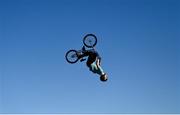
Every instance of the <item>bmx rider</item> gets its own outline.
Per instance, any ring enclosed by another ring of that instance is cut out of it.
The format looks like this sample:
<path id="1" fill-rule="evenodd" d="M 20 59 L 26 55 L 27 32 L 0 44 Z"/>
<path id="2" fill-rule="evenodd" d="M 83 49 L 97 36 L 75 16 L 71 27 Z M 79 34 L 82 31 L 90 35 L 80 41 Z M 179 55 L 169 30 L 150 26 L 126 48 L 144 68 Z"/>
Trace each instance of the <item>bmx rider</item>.
<path id="1" fill-rule="evenodd" d="M 88 68 L 89 66 L 89 70 L 92 71 L 92 72 L 97 74 L 100 75 L 100 80 L 103 81 L 107 81 L 108 78 L 106 72 L 105 74 L 101 66 L 101 58 L 97 51 L 94 49 L 86 50 L 84 46 L 83 47 L 82 49 L 83 55 L 81 55 L 82 60 L 81 58 L 82 61 L 86 60 L 82 58 L 88 56 L 88 58 L 86 64 Z"/>

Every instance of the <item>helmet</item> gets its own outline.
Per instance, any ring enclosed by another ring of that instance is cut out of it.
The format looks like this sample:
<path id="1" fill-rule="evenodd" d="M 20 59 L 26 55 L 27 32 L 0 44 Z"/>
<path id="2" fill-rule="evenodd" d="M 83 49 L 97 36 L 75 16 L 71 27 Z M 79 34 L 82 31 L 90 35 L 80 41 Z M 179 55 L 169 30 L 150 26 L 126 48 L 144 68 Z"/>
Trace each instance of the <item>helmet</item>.
<path id="1" fill-rule="evenodd" d="M 104 82 L 108 80 L 108 78 L 107 74 L 104 74 L 100 76 L 100 80 Z"/>

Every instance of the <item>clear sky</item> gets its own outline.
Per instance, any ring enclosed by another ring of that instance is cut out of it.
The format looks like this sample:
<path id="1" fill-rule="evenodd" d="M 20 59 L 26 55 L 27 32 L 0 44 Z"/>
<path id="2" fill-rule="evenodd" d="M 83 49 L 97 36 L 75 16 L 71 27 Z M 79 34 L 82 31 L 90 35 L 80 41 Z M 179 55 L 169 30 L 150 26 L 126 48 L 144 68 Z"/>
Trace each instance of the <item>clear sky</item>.
<path id="1" fill-rule="evenodd" d="M 0 113 L 180 113 L 180 34 L 180 0 L 0 0 Z M 102 58 L 102 67 L 109 76 L 109 81 L 105 83 L 101 83 L 98 76 L 90 72 L 84 63 L 70 64 L 66 62 L 64 55 L 70 49 L 79 49 L 83 46 L 82 39 L 87 33 L 94 33 L 98 38 L 98 42 L 96 48 L 99 52 Z"/>

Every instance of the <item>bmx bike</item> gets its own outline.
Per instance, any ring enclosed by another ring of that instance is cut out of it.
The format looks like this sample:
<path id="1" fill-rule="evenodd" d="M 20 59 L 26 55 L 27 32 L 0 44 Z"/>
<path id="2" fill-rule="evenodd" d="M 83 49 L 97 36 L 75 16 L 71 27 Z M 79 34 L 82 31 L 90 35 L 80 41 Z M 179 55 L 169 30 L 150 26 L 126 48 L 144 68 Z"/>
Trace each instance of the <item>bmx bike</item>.
<path id="1" fill-rule="evenodd" d="M 82 57 L 83 53 L 83 49 L 79 50 L 72 49 L 68 51 L 67 52 L 65 56 L 66 59 L 68 63 L 74 64 L 75 63 L 79 60 L 81 61 L 85 61 L 84 60 Z M 84 46 L 83 47 L 87 46 L 86 47 L 88 48 L 92 48 L 93 50 L 97 43 L 97 37 L 93 34 L 86 34 L 88 35 L 84 36 L 83 41 Z"/>

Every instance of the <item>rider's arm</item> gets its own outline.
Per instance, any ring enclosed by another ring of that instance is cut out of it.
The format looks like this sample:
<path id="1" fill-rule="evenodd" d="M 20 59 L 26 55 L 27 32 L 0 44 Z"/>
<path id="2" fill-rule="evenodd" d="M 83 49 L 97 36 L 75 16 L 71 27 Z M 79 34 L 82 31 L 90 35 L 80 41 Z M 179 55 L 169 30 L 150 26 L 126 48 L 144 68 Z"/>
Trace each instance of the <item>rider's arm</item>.
<path id="1" fill-rule="evenodd" d="M 96 59 L 97 57 L 96 64 L 98 67 L 101 65 L 101 58 L 97 52 L 97 56 Z"/>
<path id="2" fill-rule="evenodd" d="M 100 64 L 101 62 L 101 58 L 98 52 L 96 52 L 97 56 L 97 58 L 99 61 Z"/>
<path id="3" fill-rule="evenodd" d="M 101 64 L 101 57 L 99 56 L 97 57 L 99 61 L 99 64 Z"/>
<path id="4" fill-rule="evenodd" d="M 97 58 L 96 63 L 97 67 L 99 68 L 101 65 L 100 60 L 101 59 Z"/>

